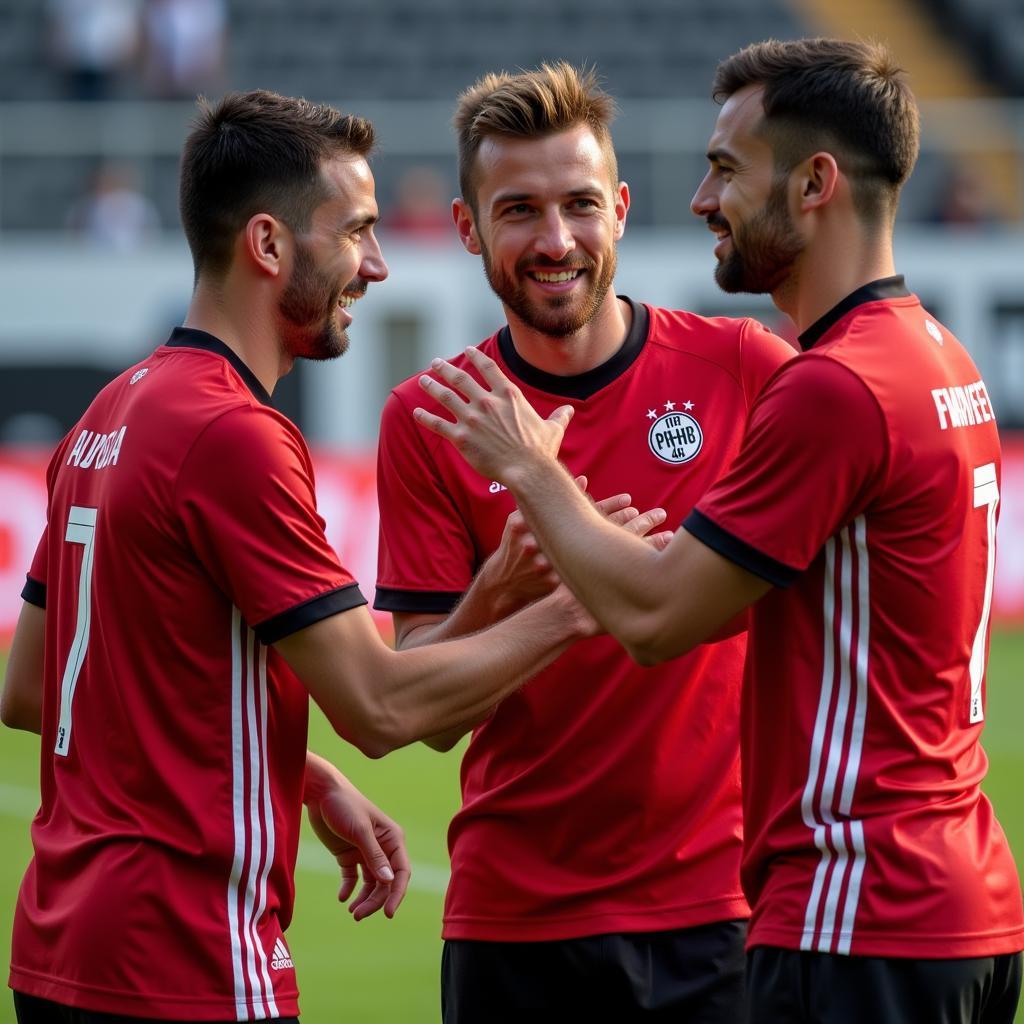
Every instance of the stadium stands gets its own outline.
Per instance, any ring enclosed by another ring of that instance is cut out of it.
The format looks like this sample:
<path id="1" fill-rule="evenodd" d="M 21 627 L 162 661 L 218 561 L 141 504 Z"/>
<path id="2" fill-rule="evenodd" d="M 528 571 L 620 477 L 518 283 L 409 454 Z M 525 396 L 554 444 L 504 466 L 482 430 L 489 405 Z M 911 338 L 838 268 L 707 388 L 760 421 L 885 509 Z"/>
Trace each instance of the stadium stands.
<path id="1" fill-rule="evenodd" d="M 562 59 L 596 65 L 612 94 L 623 99 L 705 97 L 717 60 L 750 40 L 772 35 L 785 38 L 804 34 L 805 28 L 781 0 L 636 0 L 628 4 L 606 0 L 568 0 L 556 6 L 536 0 L 509 5 L 492 0 L 394 0 L 385 4 L 372 0 L 234 0 L 229 5 L 229 86 L 237 88 L 262 87 L 319 100 L 342 101 L 357 110 L 382 101 L 437 100 L 440 105 L 432 123 L 444 143 L 428 160 L 451 179 L 453 166 L 447 120 L 457 92 L 488 70 L 532 66 L 544 60 Z M 59 229 L 102 153 L 68 153 L 59 160 L 7 152 L 0 135 L 0 226 L 8 230 Z M 1 0 L 0 5 L 0 102 L 62 99 L 62 77 L 50 60 L 48 5 L 37 0 Z M 157 203 L 163 224 L 176 224 L 176 154 L 179 137 L 166 156 L 152 155 L 142 169 L 146 189 Z M 423 154 L 396 153 L 393 143 L 379 170 L 379 191 L 386 202 L 409 165 L 423 162 Z M 144 74 L 118 78 L 113 91 L 118 100 L 142 98 Z M 634 180 L 646 180 L 648 167 L 626 164 Z M 650 219 L 651 211 L 642 201 L 633 214 L 638 222 Z"/>
<path id="2" fill-rule="evenodd" d="M 1016 96 L 1024 96 L 1024 0 L 928 0 L 929 5 L 941 20 L 947 31 L 963 41 L 972 56 L 978 72 L 997 84 L 1004 90 Z"/>

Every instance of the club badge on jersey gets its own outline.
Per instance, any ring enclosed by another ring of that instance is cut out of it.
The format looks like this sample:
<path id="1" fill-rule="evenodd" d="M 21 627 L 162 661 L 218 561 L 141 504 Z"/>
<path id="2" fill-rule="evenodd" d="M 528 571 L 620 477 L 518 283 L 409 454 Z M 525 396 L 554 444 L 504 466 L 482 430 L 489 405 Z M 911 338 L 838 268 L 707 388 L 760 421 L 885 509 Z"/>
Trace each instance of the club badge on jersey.
<path id="1" fill-rule="evenodd" d="M 682 402 L 666 400 L 661 407 L 648 409 L 646 415 L 650 422 L 648 430 L 648 443 L 651 451 L 659 460 L 671 464 L 682 464 L 692 461 L 699 453 L 703 445 L 703 432 L 697 420 L 692 414 L 694 403 L 689 400 Z"/>

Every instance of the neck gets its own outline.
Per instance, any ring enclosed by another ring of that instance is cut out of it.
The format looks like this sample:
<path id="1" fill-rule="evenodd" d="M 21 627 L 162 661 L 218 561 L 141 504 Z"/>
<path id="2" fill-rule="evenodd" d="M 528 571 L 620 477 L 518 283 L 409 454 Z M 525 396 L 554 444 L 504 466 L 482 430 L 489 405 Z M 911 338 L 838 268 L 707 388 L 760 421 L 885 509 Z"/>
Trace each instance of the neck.
<path id="1" fill-rule="evenodd" d="M 505 311 L 514 347 L 521 357 L 537 369 L 559 376 L 574 376 L 585 372 L 607 361 L 622 347 L 632 323 L 632 311 L 628 303 L 619 299 L 609 290 L 596 315 L 578 331 L 566 337 L 554 337 L 529 327 L 506 306 Z"/>
<path id="2" fill-rule="evenodd" d="M 218 338 L 234 352 L 254 374 L 271 396 L 277 383 L 291 368 L 293 360 L 284 354 L 273 329 L 273 316 L 271 311 L 263 308 L 258 301 L 241 301 L 230 296 L 230 283 L 219 288 L 201 280 L 197 285 L 183 326 L 204 331 Z"/>
<path id="3" fill-rule="evenodd" d="M 822 232 L 814 238 L 797 260 L 790 275 L 772 294 L 774 304 L 791 318 L 799 334 L 804 331 L 850 294 L 864 285 L 896 273 L 892 250 L 891 232 L 887 231 L 872 233 L 862 230 L 849 230 L 848 226 L 842 231 Z"/>

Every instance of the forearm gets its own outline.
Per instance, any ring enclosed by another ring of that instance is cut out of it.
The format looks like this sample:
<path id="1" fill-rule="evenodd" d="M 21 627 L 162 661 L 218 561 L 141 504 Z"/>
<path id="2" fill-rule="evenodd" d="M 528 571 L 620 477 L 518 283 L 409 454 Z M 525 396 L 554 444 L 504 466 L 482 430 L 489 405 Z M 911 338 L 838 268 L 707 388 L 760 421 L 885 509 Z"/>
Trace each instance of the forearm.
<path id="1" fill-rule="evenodd" d="M 508 600 L 506 593 L 498 581 L 493 578 L 485 563 L 453 610 L 445 617 L 431 622 L 396 631 L 396 645 L 401 651 L 470 635 L 483 629 L 512 613 L 526 604 L 526 600 L 516 602 Z"/>
<path id="2" fill-rule="evenodd" d="M 559 575 L 596 619 L 640 664 L 650 665 L 675 657 L 710 639 L 722 639 L 736 616 L 766 593 L 771 584 L 708 548 L 684 529 L 678 530 L 663 551 L 654 549 L 635 536 L 604 521 L 578 493 L 567 473 L 554 460 L 534 460 L 527 469 L 512 473 L 507 483 L 518 499 L 524 516 Z"/>
<path id="3" fill-rule="evenodd" d="M 556 658 L 571 643 L 589 633 L 593 626 L 563 590 L 541 600 L 481 633 L 410 650 L 394 652 L 383 643 L 365 608 L 337 614 L 278 642 L 277 647 L 325 713 L 335 730 L 371 757 L 381 756 L 390 750 L 422 738 L 438 734 L 484 716 L 491 707 Z"/>
<path id="4" fill-rule="evenodd" d="M 303 803 L 308 804 L 315 804 L 325 796 L 337 783 L 348 784 L 348 781 L 338 768 L 324 758 L 307 749 L 306 755 L 303 796 Z"/>
<path id="5" fill-rule="evenodd" d="M 24 602 L 16 627 L 7 663 L 3 691 L 0 695 L 0 719 L 6 726 L 40 734 L 42 729 L 42 708 L 45 611 L 34 605 Z"/>
<path id="6" fill-rule="evenodd" d="M 551 596 L 534 603 L 482 632 L 400 652 L 401 662 L 376 691 L 393 718 L 394 732 L 408 742 L 453 731 L 461 732 L 487 717 L 494 706 L 549 664 L 584 634 L 566 620 L 565 603 Z"/>
<path id="7" fill-rule="evenodd" d="M 678 589 L 659 570 L 662 554 L 643 539 L 613 524 L 598 513 L 564 468 L 552 459 L 537 458 L 522 464 L 506 483 L 515 495 L 528 524 L 559 576 L 608 632 L 620 638 L 621 631 L 631 632 L 635 620 L 664 605 Z"/>

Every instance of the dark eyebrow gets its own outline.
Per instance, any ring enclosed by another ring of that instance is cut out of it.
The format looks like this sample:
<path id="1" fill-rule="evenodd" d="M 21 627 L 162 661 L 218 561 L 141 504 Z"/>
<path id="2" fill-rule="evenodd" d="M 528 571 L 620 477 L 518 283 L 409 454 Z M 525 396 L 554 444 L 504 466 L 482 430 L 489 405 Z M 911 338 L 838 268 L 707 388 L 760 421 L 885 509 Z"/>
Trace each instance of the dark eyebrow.
<path id="1" fill-rule="evenodd" d="M 379 220 L 379 214 L 365 214 L 357 213 L 348 221 L 342 226 L 341 230 L 345 232 L 350 232 L 375 225 Z"/>
<path id="2" fill-rule="evenodd" d="M 491 202 L 492 206 L 529 201 L 535 197 L 532 193 L 499 193 L 493 197 Z M 591 186 L 570 190 L 564 194 L 570 198 L 589 197 L 602 194 L 601 186 L 595 185 Z"/>
<path id="3" fill-rule="evenodd" d="M 507 203 L 514 203 L 526 201 L 532 198 L 532 194 L 528 193 L 499 193 L 492 198 L 491 205 L 495 206 Z"/>
<path id="4" fill-rule="evenodd" d="M 737 158 L 723 148 L 709 150 L 706 154 L 707 160 L 712 163 L 720 163 L 722 162 L 735 163 Z"/>

